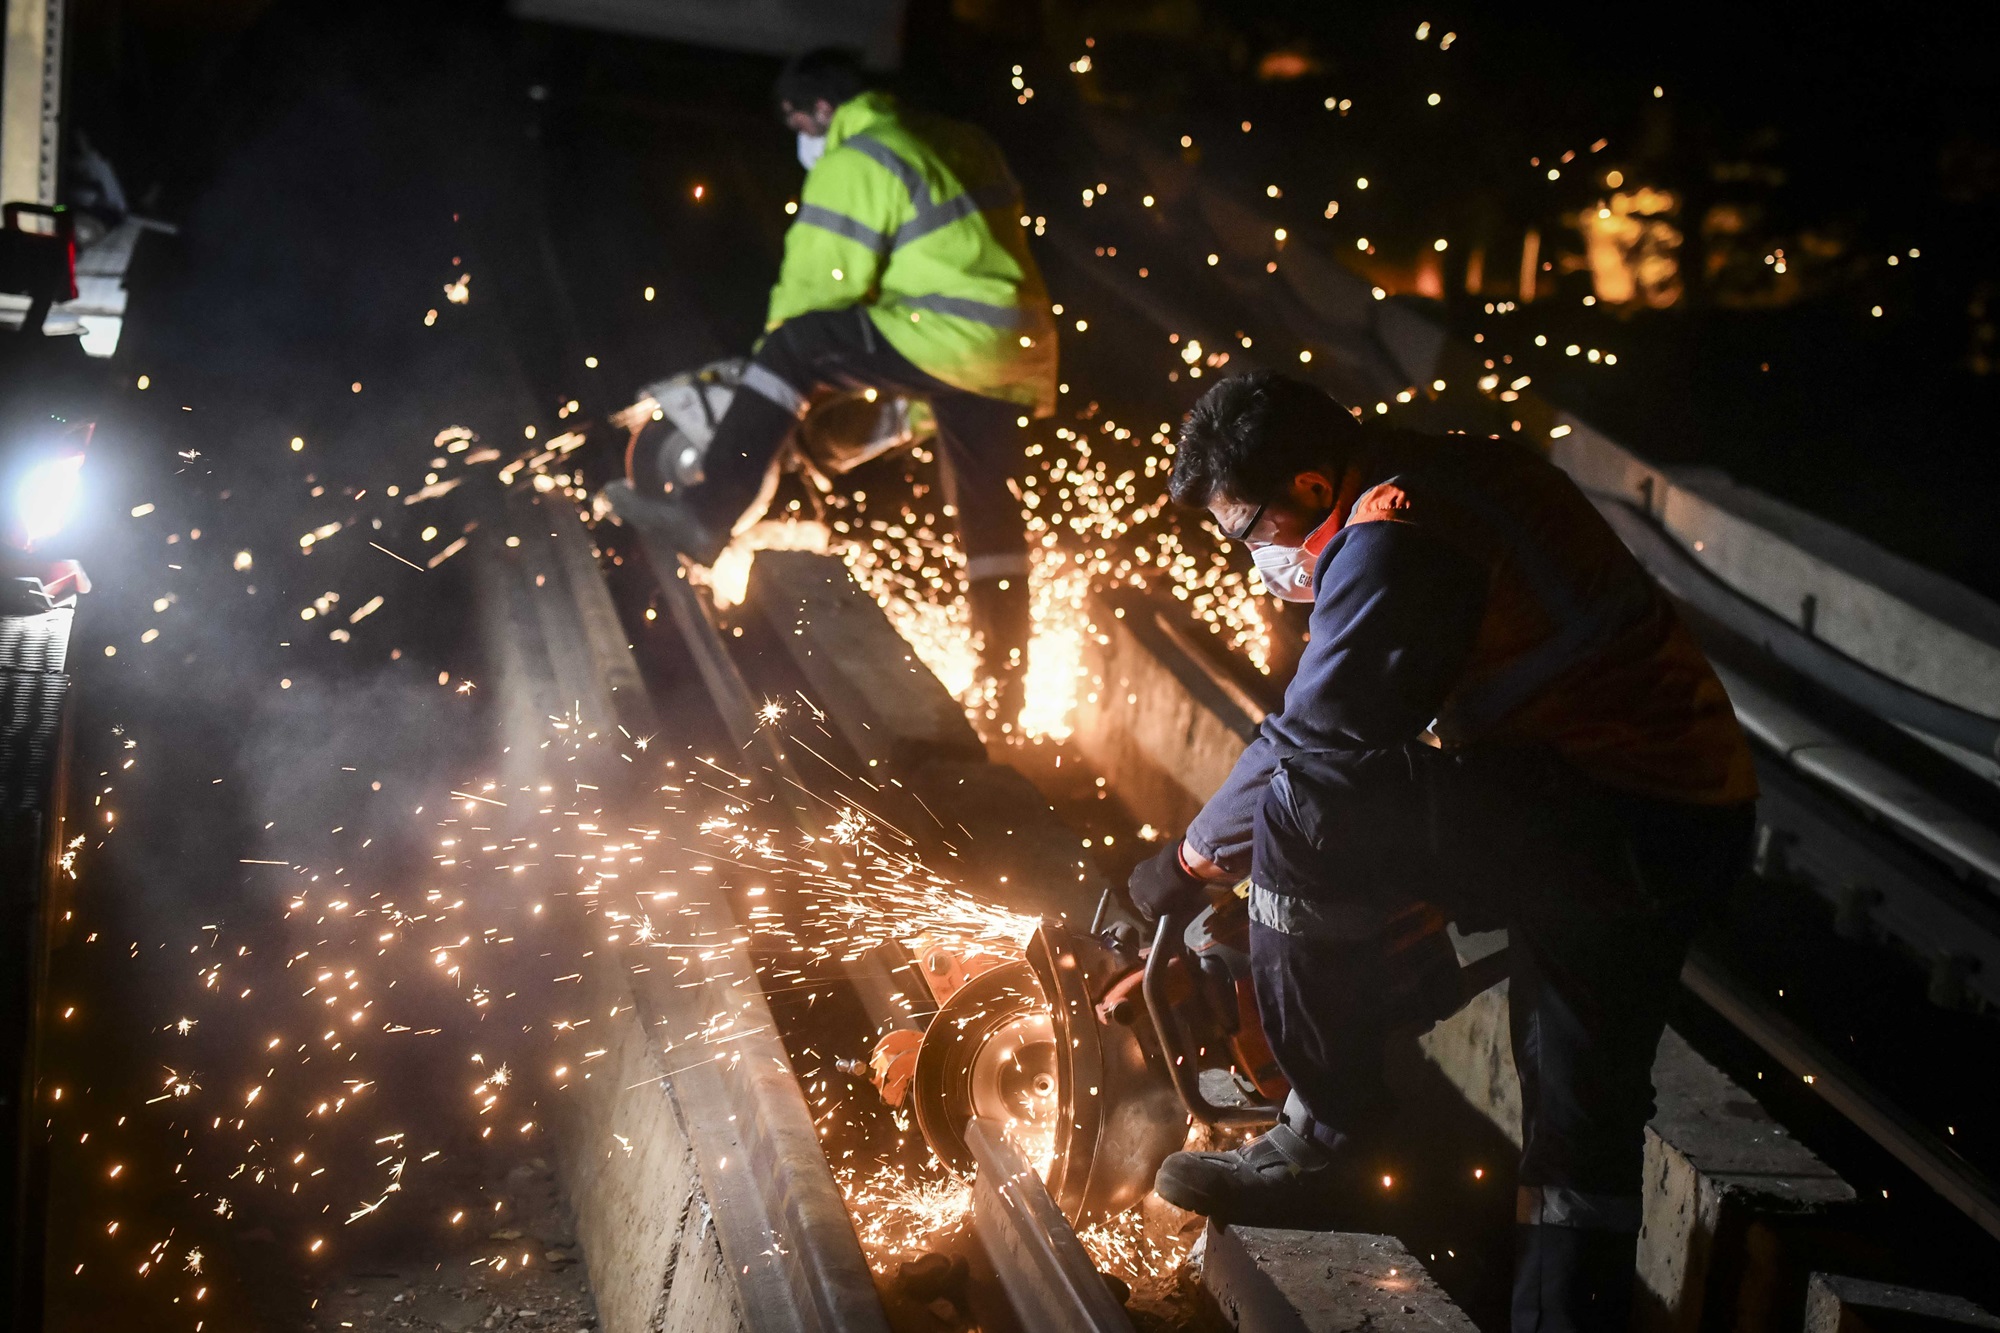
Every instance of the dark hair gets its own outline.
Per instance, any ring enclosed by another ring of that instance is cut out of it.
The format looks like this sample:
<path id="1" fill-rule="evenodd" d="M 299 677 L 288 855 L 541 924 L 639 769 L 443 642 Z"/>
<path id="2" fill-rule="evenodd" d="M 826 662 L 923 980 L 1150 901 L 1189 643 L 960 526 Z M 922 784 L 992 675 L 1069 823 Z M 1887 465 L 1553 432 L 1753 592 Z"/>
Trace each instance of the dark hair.
<path id="1" fill-rule="evenodd" d="M 1170 495 L 1179 504 L 1199 509 L 1221 494 L 1251 503 L 1279 499 L 1299 472 L 1324 468 L 1342 458 L 1362 429 L 1349 410 L 1317 387 L 1274 372 L 1259 371 L 1224 379 L 1208 390 L 1188 413 L 1179 428 L 1176 455 L 1169 485 Z"/>
<path id="2" fill-rule="evenodd" d="M 774 94 L 781 107 L 787 104 L 795 110 L 808 111 L 821 99 L 837 107 L 866 90 L 870 84 L 856 53 L 845 49 L 828 47 L 811 50 L 789 59 L 775 82 Z"/>

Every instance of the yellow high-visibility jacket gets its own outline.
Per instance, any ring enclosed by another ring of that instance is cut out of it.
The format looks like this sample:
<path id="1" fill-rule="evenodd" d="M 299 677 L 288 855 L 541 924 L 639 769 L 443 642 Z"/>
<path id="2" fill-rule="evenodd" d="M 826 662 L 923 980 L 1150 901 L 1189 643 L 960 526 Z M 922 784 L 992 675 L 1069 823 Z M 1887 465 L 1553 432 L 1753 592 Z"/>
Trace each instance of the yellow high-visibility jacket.
<path id="1" fill-rule="evenodd" d="M 767 328 L 805 312 L 863 305 L 887 342 L 925 372 L 967 391 L 1020 404 L 1038 417 L 1054 411 L 1058 338 L 1044 282 L 1027 247 L 1020 191 L 995 143 L 982 131 L 965 123 L 909 112 L 888 94 L 870 91 L 841 104 L 830 123 L 825 153 L 806 176 L 795 221 L 787 232 L 781 273 L 770 297 Z"/>

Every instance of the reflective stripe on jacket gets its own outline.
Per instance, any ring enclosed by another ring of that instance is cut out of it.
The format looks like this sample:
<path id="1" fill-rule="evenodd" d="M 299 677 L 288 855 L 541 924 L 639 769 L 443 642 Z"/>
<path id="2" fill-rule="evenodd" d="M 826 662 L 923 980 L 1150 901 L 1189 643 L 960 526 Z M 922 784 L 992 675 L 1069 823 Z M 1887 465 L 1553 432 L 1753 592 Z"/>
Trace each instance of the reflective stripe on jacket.
<path id="1" fill-rule="evenodd" d="M 919 368 L 969 392 L 1022 404 L 1038 416 L 1054 411 L 1057 334 L 1043 280 L 1027 248 L 1020 193 L 997 146 L 975 126 L 906 111 L 887 93 L 867 92 L 841 105 L 830 122 L 825 153 L 806 176 L 795 221 L 787 233 L 781 274 L 770 298 L 767 328 L 809 311 L 864 305 L 885 339 Z"/>

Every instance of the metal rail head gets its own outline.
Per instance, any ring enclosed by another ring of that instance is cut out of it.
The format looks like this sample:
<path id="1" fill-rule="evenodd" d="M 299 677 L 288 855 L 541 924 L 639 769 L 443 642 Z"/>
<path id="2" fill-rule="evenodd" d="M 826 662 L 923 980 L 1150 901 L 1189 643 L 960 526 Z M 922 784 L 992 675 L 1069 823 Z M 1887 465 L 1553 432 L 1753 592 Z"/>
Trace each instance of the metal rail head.
<path id="1" fill-rule="evenodd" d="M 967 1127 L 966 1138 L 978 1165 L 974 1189 L 974 1226 L 1022 1327 L 1080 1333 L 1133 1333 L 1133 1325 L 1037 1174 L 1016 1147 L 991 1123 L 974 1119 Z"/>
<path id="2" fill-rule="evenodd" d="M 1698 948 L 1690 954 L 1682 973 L 1682 983 L 1713 1010 L 1794 1073 L 1802 1076 L 1818 1095 L 1983 1230 L 2000 1239 L 2000 1192 L 1973 1166 L 1850 1067 L 1730 975 L 1717 961 Z"/>

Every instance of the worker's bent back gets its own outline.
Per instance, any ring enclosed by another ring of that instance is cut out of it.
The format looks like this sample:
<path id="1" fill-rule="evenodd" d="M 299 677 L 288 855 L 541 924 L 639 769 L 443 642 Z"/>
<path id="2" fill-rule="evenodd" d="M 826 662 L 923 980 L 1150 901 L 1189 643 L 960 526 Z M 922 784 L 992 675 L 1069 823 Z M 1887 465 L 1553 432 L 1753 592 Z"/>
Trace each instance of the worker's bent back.
<path id="1" fill-rule="evenodd" d="M 978 128 L 939 117 L 910 113 L 886 93 L 866 92 L 841 105 L 828 128 L 826 152 L 808 173 L 768 312 L 769 328 L 808 311 L 865 305 L 877 330 L 897 351 L 931 375 L 972 393 L 1019 403 L 1038 416 L 1053 411 L 1058 341 L 1045 287 L 1027 247 L 1020 192 L 997 146 Z"/>

